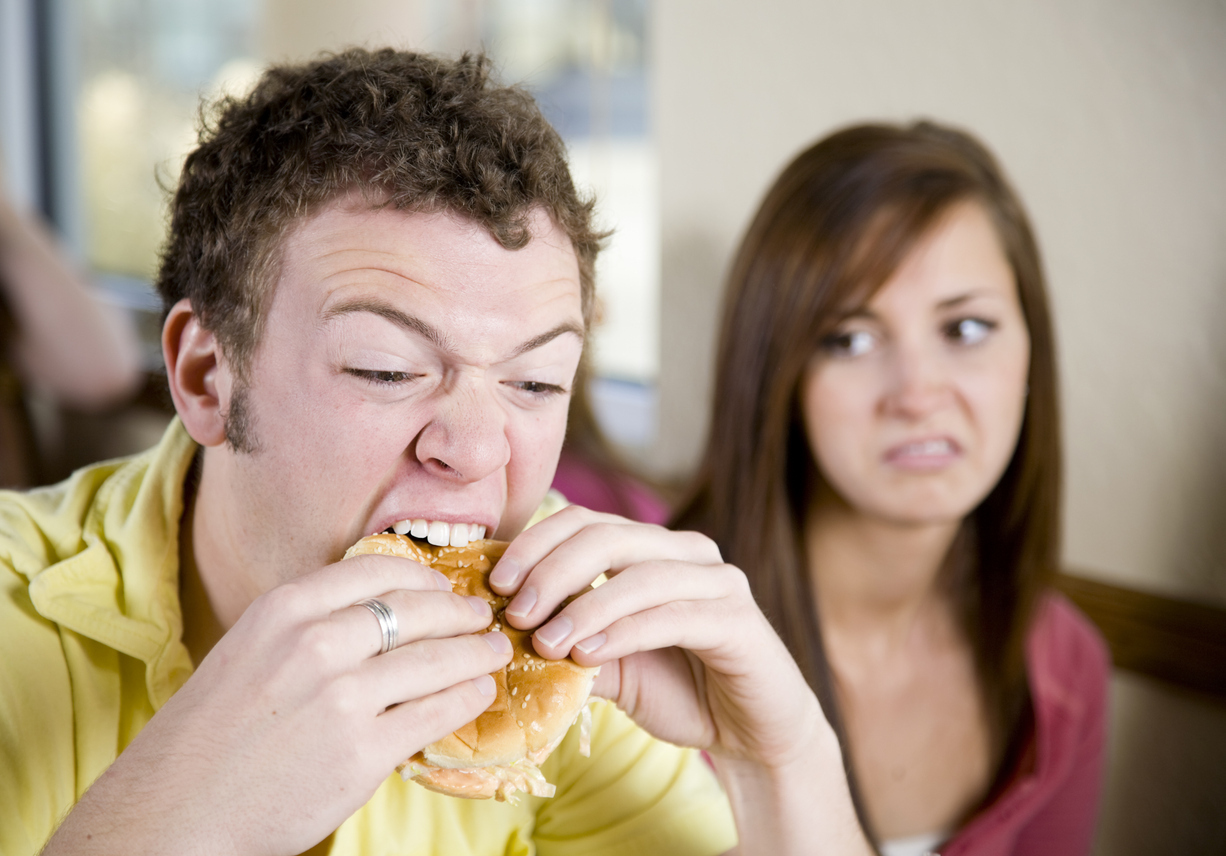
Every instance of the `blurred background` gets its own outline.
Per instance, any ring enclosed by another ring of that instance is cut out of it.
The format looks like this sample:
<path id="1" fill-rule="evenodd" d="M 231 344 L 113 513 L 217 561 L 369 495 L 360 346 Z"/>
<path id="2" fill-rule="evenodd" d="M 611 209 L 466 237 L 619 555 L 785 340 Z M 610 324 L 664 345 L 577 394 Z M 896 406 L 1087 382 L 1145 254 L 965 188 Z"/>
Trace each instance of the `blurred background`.
<path id="1" fill-rule="evenodd" d="M 75 262 L 107 301 L 129 313 L 142 335 L 149 384 L 134 400 L 103 414 L 74 414 L 32 389 L 25 392 L 45 481 L 61 477 L 77 465 L 153 444 L 168 418 L 158 381 L 158 305 L 148 285 L 163 235 L 165 194 L 193 140 L 200 99 L 246 88 L 264 64 L 361 43 L 451 52 L 483 48 L 494 57 L 503 78 L 532 88 L 568 143 L 577 180 L 597 194 L 600 223 L 616 230 L 598 270 L 604 312 L 595 338 L 595 412 L 625 455 L 666 486 L 684 480 L 703 442 L 716 318 L 725 265 L 760 196 L 781 166 L 810 141 L 850 121 L 930 117 L 969 128 L 998 153 L 1030 209 L 1045 256 L 1054 300 L 1063 382 L 1067 457 L 1065 562 L 1080 579 L 1142 598 L 1165 619 L 1109 632 L 1118 663 L 1145 666 L 1137 647 L 1170 630 L 1165 649 L 1210 664 L 1199 679 L 1184 680 L 1180 657 L 1168 668 L 1118 668 L 1114 680 L 1109 774 L 1098 854 L 1226 853 L 1226 691 L 1221 682 L 1226 576 L 1226 0 L 1037 0 L 1010 2 L 879 0 L 667 0 L 0 0 L 0 169 L 11 197 L 51 221 Z"/>

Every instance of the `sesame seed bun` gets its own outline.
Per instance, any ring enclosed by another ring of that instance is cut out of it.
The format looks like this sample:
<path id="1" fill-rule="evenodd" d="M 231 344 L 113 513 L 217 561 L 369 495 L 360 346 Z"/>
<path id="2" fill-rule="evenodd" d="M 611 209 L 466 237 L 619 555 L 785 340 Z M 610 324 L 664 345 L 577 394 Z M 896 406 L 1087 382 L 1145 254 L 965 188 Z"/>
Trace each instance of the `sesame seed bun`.
<path id="1" fill-rule="evenodd" d="M 586 706 L 598 668 L 582 667 L 570 659 L 546 660 L 534 653 L 529 632 L 507 626 L 503 614 L 509 599 L 497 595 L 488 587 L 488 574 L 507 547 L 506 541 L 477 540 L 464 547 L 437 547 L 388 532 L 363 538 L 346 552 L 345 557 L 366 553 L 402 556 L 439 570 L 450 580 L 455 594 L 480 596 L 490 603 L 494 618 L 488 630 L 499 630 L 511 640 L 514 651 L 508 666 L 492 674 L 496 685 L 496 698 L 489 708 L 473 721 L 421 751 L 398 767 L 403 777 L 438 792 L 458 797 L 507 799 L 520 790 L 535 796 L 553 796 L 554 786 L 546 782 L 539 768 L 580 714 L 588 712 Z"/>

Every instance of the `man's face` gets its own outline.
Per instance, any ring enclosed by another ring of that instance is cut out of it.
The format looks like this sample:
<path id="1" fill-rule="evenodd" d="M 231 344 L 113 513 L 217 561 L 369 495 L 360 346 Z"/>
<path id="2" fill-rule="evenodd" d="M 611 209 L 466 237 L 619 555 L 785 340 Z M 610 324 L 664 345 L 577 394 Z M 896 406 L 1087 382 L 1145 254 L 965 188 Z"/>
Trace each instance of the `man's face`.
<path id="1" fill-rule="evenodd" d="M 262 589 L 335 560 L 360 536 L 421 520 L 436 540 L 464 541 L 482 536 L 510 539 L 522 529 L 550 486 L 565 432 L 569 394 L 582 348 L 584 334 L 577 260 L 569 240 L 542 212 L 533 217 L 533 240 L 521 250 L 505 250 L 482 227 L 449 215 L 375 210 L 351 197 L 332 204 L 286 237 L 278 282 L 251 369 L 243 406 L 250 453 L 222 445 L 210 450 L 221 465 L 207 468 L 202 490 L 221 489 L 225 537 L 250 563 Z"/>

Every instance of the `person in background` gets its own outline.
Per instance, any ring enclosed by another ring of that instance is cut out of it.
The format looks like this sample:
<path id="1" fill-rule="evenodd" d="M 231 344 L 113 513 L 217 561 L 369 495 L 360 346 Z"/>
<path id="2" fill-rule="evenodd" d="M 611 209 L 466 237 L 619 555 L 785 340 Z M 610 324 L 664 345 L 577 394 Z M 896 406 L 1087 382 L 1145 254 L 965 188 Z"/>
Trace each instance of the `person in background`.
<path id="1" fill-rule="evenodd" d="M 0 180 L 0 411 L 0 487 L 30 486 L 37 481 L 33 442 L 24 412 L 24 393 L 38 389 L 57 404 L 81 411 L 99 410 L 117 404 L 135 393 L 142 379 L 139 346 L 132 323 L 114 307 L 104 304 L 76 270 L 48 228 L 36 216 L 23 214 L 11 203 Z"/>
<path id="2" fill-rule="evenodd" d="M 570 502 L 597 511 L 611 513 L 641 522 L 662 525 L 667 522 L 670 512 L 668 505 L 651 483 L 627 464 L 602 430 L 594 411 L 591 396 L 591 369 L 584 362 L 575 377 L 569 409 L 565 439 L 552 486 Z"/>
<path id="3" fill-rule="evenodd" d="M 744 569 L 760 605 L 782 636 L 839 733 L 861 822 L 883 854 L 1086 854 L 1091 848 L 1102 774 L 1109 659 L 1103 642 L 1081 613 L 1050 587 L 1060 558 L 1061 456 L 1053 330 L 1038 249 L 1022 205 L 991 154 L 968 133 L 924 121 L 910 126 L 867 124 L 836 132 L 795 157 L 769 190 L 734 258 L 726 294 L 710 435 L 694 488 L 673 524 L 709 534 L 727 561 Z"/>

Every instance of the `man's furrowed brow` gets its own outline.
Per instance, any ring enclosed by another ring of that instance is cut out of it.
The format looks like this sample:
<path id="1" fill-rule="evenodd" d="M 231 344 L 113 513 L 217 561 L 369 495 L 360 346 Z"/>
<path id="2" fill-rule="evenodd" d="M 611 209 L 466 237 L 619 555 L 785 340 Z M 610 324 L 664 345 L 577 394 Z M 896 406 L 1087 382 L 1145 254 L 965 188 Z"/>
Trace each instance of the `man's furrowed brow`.
<path id="1" fill-rule="evenodd" d="M 564 322 L 550 330 L 528 340 L 517 347 L 511 355 L 517 357 L 542 346 L 567 333 L 573 333 L 581 342 L 585 339 L 583 327 L 573 322 Z"/>
<path id="2" fill-rule="evenodd" d="M 408 331 L 418 334 L 439 348 L 445 350 L 453 350 L 452 344 L 444 333 L 421 319 L 406 313 L 382 301 L 366 298 L 360 298 L 343 302 L 331 307 L 325 312 L 323 320 L 327 322 L 347 314 L 362 312 L 371 313 L 390 321 Z"/>

